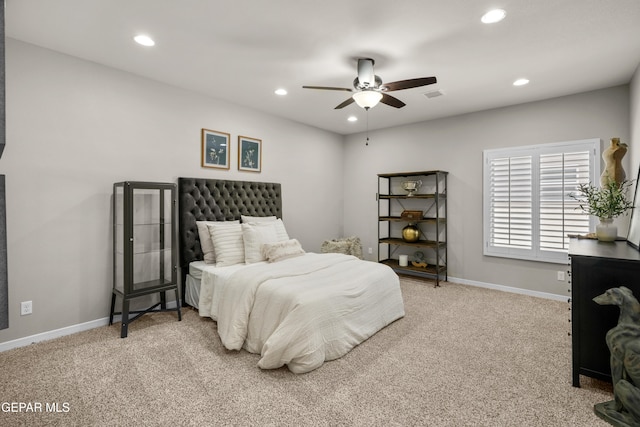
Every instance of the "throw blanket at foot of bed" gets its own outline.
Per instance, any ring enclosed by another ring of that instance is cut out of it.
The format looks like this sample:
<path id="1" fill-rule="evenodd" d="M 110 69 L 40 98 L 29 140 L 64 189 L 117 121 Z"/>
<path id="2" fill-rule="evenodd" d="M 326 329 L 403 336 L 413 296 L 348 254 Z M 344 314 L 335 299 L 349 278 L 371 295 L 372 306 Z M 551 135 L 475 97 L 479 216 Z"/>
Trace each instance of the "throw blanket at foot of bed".
<path id="1" fill-rule="evenodd" d="M 388 267 L 382 264 L 361 260 L 349 255 L 308 253 L 301 256 L 273 263 L 262 263 L 248 266 L 232 274 L 217 290 L 217 312 L 218 332 L 225 347 L 234 350 L 245 349 L 250 352 L 262 354 L 258 366 L 263 369 L 273 369 L 286 365 L 293 373 L 304 373 L 318 368 L 324 361 L 339 358 L 387 325 L 404 316 L 404 309 L 398 276 Z M 203 283 L 207 281 L 205 272 Z"/>

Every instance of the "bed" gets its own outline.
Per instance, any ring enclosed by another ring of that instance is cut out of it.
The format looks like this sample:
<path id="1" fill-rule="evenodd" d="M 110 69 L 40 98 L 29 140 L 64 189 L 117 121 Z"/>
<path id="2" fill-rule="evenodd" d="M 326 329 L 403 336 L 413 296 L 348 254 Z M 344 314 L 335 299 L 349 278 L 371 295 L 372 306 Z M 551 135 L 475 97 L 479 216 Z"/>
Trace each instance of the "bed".
<path id="1" fill-rule="evenodd" d="M 318 254 L 304 251 L 297 240 L 290 238 L 282 220 L 281 184 L 260 182 L 178 178 L 180 265 L 181 269 L 183 304 L 195 307 L 201 316 L 216 320 L 219 338 L 228 350 L 244 350 L 261 355 L 258 366 L 263 369 L 273 369 L 285 366 L 294 373 L 306 373 L 319 367 L 326 361 L 339 358 L 386 326 L 404 316 L 404 308 L 398 277 L 392 269 L 382 264 L 358 259 L 354 256 L 335 253 Z"/>

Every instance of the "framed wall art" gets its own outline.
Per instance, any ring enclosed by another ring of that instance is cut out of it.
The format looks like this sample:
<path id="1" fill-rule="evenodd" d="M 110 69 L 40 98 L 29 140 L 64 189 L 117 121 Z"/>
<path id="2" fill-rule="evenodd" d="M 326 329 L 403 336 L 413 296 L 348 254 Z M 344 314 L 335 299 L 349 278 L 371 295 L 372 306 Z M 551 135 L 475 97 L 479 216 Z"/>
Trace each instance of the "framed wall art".
<path id="1" fill-rule="evenodd" d="M 242 171 L 261 172 L 261 152 L 262 142 L 261 140 L 244 136 L 238 136 L 238 170 Z"/>
<path id="2" fill-rule="evenodd" d="M 207 129 L 202 129 L 201 144 L 201 163 L 202 167 L 225 169 L 230 169 L 230 134 Z"/>

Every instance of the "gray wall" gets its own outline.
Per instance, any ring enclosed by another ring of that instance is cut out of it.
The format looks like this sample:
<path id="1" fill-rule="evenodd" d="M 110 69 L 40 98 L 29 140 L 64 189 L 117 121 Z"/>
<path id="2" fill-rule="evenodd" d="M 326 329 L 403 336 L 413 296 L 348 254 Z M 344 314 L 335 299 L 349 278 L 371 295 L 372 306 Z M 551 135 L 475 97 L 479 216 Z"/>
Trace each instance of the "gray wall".
<path id="1" fill-rule="evenodd" d="M 567 285 L 557 280 L 557 270 L 568 270 L 566 265 L 541 263 L 483 256 L 482 193 L 482 154 L 484 149 L 566 141 L 590 138 L 601 138 L 606 145 L 611 137 L 618 136 L 624 141 L 629 141 L 629 87 L 625 85 L 603 90 L 459 116 L 371 132 L 369 146 L 365 146 L 363 134 L 348 136 L 345 148 L 345 193 L 351 196 L 345 199 L 344 232 L 360 236 L 366 248 L 377 250 L 376 191 L 378 173 L 440 169 L 449 171 L 448 184 L 448 234 L 449 276 L 460 279 L 561 295 L 566 295 Z M 621 226 L 626 233 L 626 223 Z"/>

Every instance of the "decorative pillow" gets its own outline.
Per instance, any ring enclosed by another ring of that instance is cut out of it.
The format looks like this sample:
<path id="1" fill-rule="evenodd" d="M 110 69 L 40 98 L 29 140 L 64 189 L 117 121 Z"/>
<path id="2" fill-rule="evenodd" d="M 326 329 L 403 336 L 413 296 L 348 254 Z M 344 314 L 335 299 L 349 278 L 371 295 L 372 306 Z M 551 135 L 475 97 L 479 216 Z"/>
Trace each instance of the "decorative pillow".
<path id="1" fill-rule="evenodd" d="M 216 257 L 216 266 L 228 266 L 236 264 L 243 263 L 245 259 L 242 227 L 240 223 L 217 222 L 207 226 L 209 230 Z"/>
<path id="2" fill-rule="evenodd" d="M 209 230 L 208 225 L 217 223 L 221 223 L 218 221 L 196 221 L 201 247 L 203 254 L 203 258 L 205 263 L 210 264 L 215 264 L 215 252 L 213 244 Z M 227 221 L 223 223 L 227 224 L 232 223 L 238 224 L 240 222 L 237 220 L 235 221 Z"/>
<path id="3" fill-rule="evenodd" d="M 359 238 L 355 236 L 350 237 L 330 240 L 326 240 L 322 243 L 321 248 L 321 253 L 341 253 L 355 256 L 363 260 L 362 250 L 362 246 Z"/>
<path id="4" fill-rule="evenodd" d="M 305 252 L 297 239 L 289 239 L 291 240 L 281 241 L 271 244 L 267 243 L 262 245 L 262 250 L 264 258 L 269 262 L 275 262 L 305 254 Z"/>
<path id="5" fill-rule="evenodd" d="M 349 242 L 341 240 L 325 240 L 321 246 L 321 253 L 340 253 L 350 255 L 351 245 Z"/>
<path id="6" fill-rule="evenodd" d="M 276 233 L 279 241 L 289 240 L 289 236 L 282 220 L 274 216 L 262 217 L 258 217 L 241 215 L 242 223 L 247 223 L 252 224 L 268 222 L 275 222 L 276 226 Z"/>
<path id="7" fill-rule="evenodd" d="M 245 259 L 245 263 L 249 264 L 264 261 L 265 259 L 262 253 L 262 246 L 266 243 L 275 243 L 278 241 L 276 233 L 275 221 L 268 221 L 270 222 L 246 223 L 241 224 L 243 235 Z"/>

